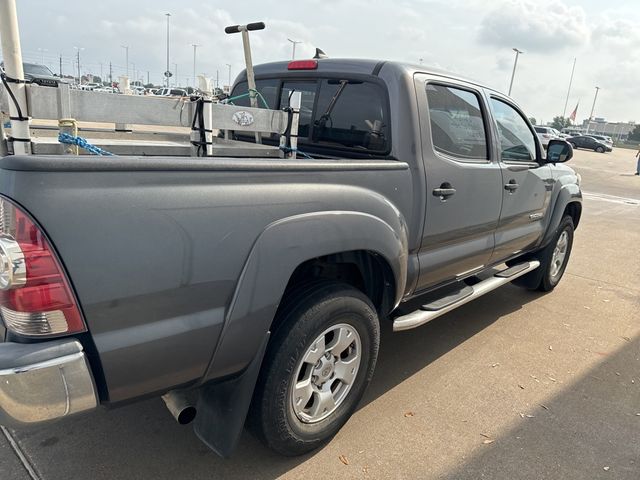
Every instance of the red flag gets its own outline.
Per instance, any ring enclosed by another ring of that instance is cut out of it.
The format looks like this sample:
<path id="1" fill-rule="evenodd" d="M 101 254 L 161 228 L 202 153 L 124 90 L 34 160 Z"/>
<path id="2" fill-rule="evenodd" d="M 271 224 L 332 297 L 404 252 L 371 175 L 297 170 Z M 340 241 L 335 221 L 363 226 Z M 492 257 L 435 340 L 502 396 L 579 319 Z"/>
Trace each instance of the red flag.
<path id="1" fill-rule="evenodd" d="M 574 122 L 575 122 L 577 113 L 578 105 L 579 107 L 579 103 L 578 101 L 575 108 L 569 117 L 570 120 Z"/>

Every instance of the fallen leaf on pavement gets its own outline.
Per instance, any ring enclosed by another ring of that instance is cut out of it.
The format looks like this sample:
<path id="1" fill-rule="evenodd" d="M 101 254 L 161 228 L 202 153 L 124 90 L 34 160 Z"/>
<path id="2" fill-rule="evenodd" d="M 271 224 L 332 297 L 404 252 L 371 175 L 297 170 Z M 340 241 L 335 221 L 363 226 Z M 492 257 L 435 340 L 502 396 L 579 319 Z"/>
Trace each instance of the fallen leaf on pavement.
<path id="1" fill-rule="evenodd" d="M 524 390 L 525 388 L 523 385 L 519 384 L 518 385 L 519 388 Z"/>
<path id="2" fill-rule="evenodd" d="M 494 442 L 494 440 L 492 439 L 485 439 L 483 442 L 483 444 L 490 444 Z"/>
<path id="3" fill-rule="evenodd" d="M 551 345 L 549 347 L 550 352 L 551 351 L 553 350 L 553 349 Z"/>
<path id="4" fill-rule="evenodd" d="M 606 466 L 604 467 L 603 468 L 604 471 L 609 471 L 610 469 L 610 467 Z"/>
<path id="5" fill-rule="evenodd" d="M 339 459 L 344 465 L 349 465 L 349 462 L 345 455 L 341 455 L 340 454 Z"/>
<path id="6" fill-rule="evenodd" d="M 410 411 L 409 411 L 404 414 L 404 417 L 413 417 L 414 415 L 414 413 Z"/>
<path id="7" fill-rule="evenodd" d="M 483 433 L 480 433 L 480 435 L 486 438 L 492 438 L 488 435 Z"/>
<path id="8" fill-rule="evenodd" d="M 542 404 L 540 404 L 541 407 L 546 410 L 550 410 L 549 409 L 546 405 Z"/>

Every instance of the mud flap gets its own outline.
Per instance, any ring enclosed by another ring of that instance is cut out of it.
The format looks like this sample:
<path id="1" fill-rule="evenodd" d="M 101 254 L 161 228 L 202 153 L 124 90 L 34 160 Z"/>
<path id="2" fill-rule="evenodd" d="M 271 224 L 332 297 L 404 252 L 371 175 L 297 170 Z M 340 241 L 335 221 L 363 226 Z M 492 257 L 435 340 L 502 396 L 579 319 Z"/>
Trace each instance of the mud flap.
<path id="1" fill-rule="evenodd" d="M 240 438 L 252 398 L 254 389 L 271 332 L 267 332 L 257 353 L 245 371 L 239 376 L 229 380 L 201 387 L 197 403 L 197 414 L 194 424 L 194 430 L 197 436 L 210 448 L 220 456 L 227 458 L 232 454 Z"/>

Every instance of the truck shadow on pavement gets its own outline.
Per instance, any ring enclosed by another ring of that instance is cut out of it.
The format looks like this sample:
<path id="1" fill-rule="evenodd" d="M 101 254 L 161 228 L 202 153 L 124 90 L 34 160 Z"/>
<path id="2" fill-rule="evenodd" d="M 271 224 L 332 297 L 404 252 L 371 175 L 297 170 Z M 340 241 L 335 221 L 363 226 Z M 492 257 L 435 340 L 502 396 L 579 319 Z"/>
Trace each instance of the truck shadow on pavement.
<path id="1" fill-rule="evenodd" d="M 570 384 L 542 406 L 534 405 L 531 411 L 531 417 L 520 419 L 515 427 L 497 438 L 490 445 L 482 446 L 481 452 L 460 465 L 458 469 L 444 477 L 450 480 L 501 479 L 596 479 L 637 480 L 640 476 L 640 443 L 638 439 L 640 429 L 640 335 L 607 356 L 605 360 Z"/>
<path id="2" fill-rule="evenodd" d="M 219 458 L 197 439 L 191 428 L 177 425 L 159 398 L 107 411 L 102 410 L 64 422 L 31 430 L 15 432 L 15 436 L 37 472 L 45 479 L 110 479 L 245 478 L 276 478 L 315 455 L 315 453 L 295 458 L 281 457 L 266 448 L 248 432 L 244 432 L 238 448 L 230 460 Z M 375 375 L 359 408 L 371 402 L 502 317 L 520 309 L 527 303 L 539 299 L 541 295 L 508 285 L 411 332 L 391 333 L 391 321 L 383 321 L 381 348 Z"/>

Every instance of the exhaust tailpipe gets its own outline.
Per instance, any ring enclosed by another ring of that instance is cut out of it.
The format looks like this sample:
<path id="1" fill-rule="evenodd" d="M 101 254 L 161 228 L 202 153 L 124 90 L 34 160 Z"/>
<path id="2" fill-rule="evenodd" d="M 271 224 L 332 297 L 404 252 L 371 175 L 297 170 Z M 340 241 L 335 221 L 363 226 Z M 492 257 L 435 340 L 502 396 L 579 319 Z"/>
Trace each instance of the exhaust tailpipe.
<path id="1" fill-rule="evenodd" d="M 170 412 L 179 424 L 184 425 L 191 423 L 195 418 L 197 411 L 195 406 L 183 391 L 176 390 L 172 390 L 163 395 L 162 398 Z"/>

